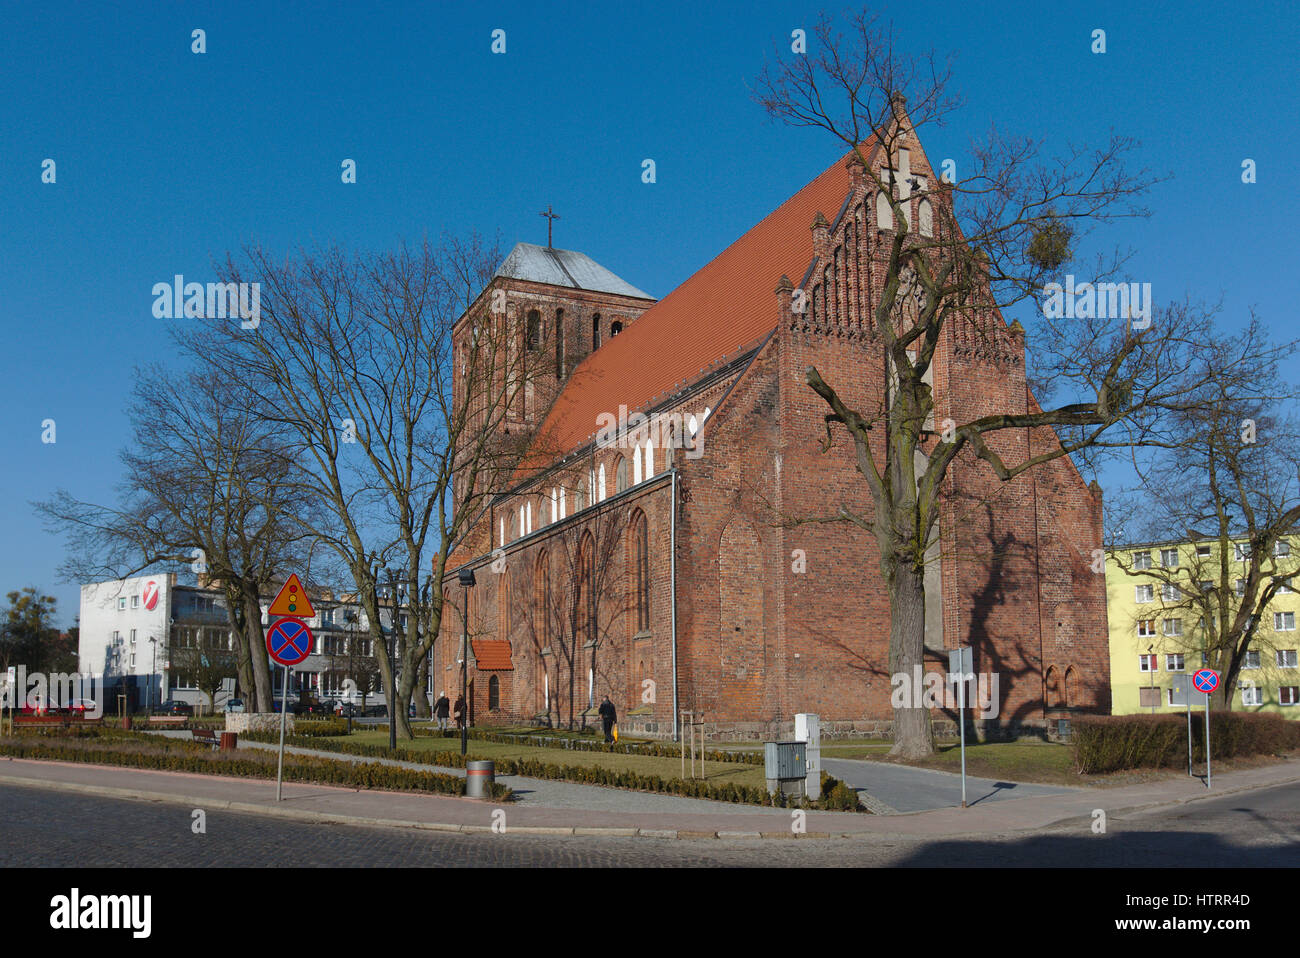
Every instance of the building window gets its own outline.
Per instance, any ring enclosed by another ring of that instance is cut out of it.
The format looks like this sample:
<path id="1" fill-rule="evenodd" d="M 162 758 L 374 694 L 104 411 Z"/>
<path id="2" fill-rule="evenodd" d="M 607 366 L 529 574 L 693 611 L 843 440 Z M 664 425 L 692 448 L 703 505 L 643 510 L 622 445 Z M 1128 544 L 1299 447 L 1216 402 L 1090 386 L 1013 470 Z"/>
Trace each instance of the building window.
<path id="1" fill-rule="evenodd" d="M 1242 688 L 1242 706 L 1257 706 L 1262 705 L 1262 696 L 1260 688 L 1252 685 L 1244 685 Z"/>
<path id="2" fill-rule="evenodd" d="M 597 491 L 598 497 L 596 501 L 603 501 L 606 497 L 606 477 L 605 466 L 602 462 L 599 467 L 597 480 Z M 620 460 L 621 465 L 624 460 Z"/>
<path id="3" fill-rule="evenodd" d="M 528 350 L 534 352 L 540 348 L 541 340 L 540 313 L 536 309 L 528 311 L 526 319 L 526 345 Z"/>
<path id="4" fill-rule="evenodd" d="M 1146 570 L 1151 568 L 1152 564 L 1152 557 L 1149 551 L 1137 552 L 1132 553 L 1132 567 L 1136 570 Z"/>
<path id="5" fill-rule="evenodd" d="M 1297 704 L 1297 694 L 1300 688 L 1293 686 L 1289 687 L 1283 686 L 1279 688 L 1279 704 L 1283 706 L 1293 706 Z"/>
<path id="6" fill-rule="evenodd" d="M 1261 665 L 1260 651 L 1256 650 L 1248 650 L 1245 654 L 1243 665 L 1243 669 L 1259 669 Z"/>
<path id="7" fill-rule="evenodd" d="M 1139 637 L 1154 637 L 1156 634 L 1155 623 L 1155 619 L 1147 619 L 1143 620 L 1138 620 L 1137 624 Z"/>
<path id="8" fill-rule="evenodd" d="M 1147 603 L 1154 601 L 1154 585 L 1149 584 L 1135 586 L 1135 602 L 1140 603 Z"/>
<path id="9" fill-rule="evenodd" d="M 1276 592 L 1278 594 L 1289 594 L 1294 592 L 1294 590 L 1291 577 L 1287 577 L 1278 581 Z"/>
<path id="10" fill-rule="evenodd" d="M 1211 546 L 1207 544 L 1198 544 L 1196 547 L 1196 556 L 1203 558 L 1208 558 L 1211 554 Z"/>
<path id="11" fill-rule="evenodd" d="M 1184 658 L 1184 654 L 1180 653 L 1168 653 L 1166 656 L 1166 671 L 1175 672 L 1181 672 L 1185 670 Z"/>
<path id="12" fill-rule="evenodd" d="M 1242 598 L 1245 594 L 1246 583 L 1244 579 L 1239 578 L 1235 582 L 1234 590 L 1236 595 Z"/>
<path id="13" fill-rule="evenodd" d="M 538 556 L 534 572 L 534 597 L 533 610 L 534 620 L 533 625 L 535 641 L 539 649 L 546 649 L 550 644 L 551 629 L 552 599 L 550 585 L 550 570 L 549 553 L 543 549 Z"/>
<path id="14" fill-rule="evenodd" d="M 889 200 L 883 191 L 877 194 L 876 206 L 877 220 L 877 228 L 880 230 L 893 230 L 893 215 Z"/>
<path id="15" fill-rule="evenodd" d="M 601 332 L 600 328 L 601 318 L 599 313 L 594 313 L 592 320 L 592 350 L 594 351 L 600 347 L 601 343 Z"/>
<path id="16" fill-rule="evenodd" d="M 1165 568 L 1175 568 L 1179 566 L 1179 555 L 1177 549 L 1161 549 L 1161 565 Z"/>
<path id="17" fill-rule="evenodd" d="M 632 521 L 632 556 L 634 600 L 635 606 L 635 626 L 637 634 L 650 630 L 650 578 L 649 573 L 647 520 L 645 514 L 638 510 Z"/>
<path id="18" fill-rule="evenodd" d="M 1159 671 L 1157 657 L 1155 654 L 1145 654 L 1139 656 L 1140 662 L 1140 672 L 1154 672 Z"/>
<path id="19" fill-rule="evenodd" d="M 1182 636 L 1182 618 L 1163 619 L 1163 631 L 1165 636 Z"/>
<path id="20" fill-rule="evenodd" d="M 497 675 L 491 675 L 488 684 L 488 707 L 490 711 L 495 711 L 500 709 L 500 683 Z"/>
<path id="21" fill-rule="evenodd" d="M 1161 701 L 1161 687 L 1139 687 L 1139 706 L 1143 708 L 1153 708 L 1159 705 Z"/>
<path id="22" fill-rule="evenodd" d="M 139 608 L 139 596 L 134 594 L 131 598 L 131 608 L 135 609 Z"/>
<path id="23" fill-rule="evenodd" d="M 620 456 L 616 470 L 616 491 L 621 492 L 625 490 L 629 487 L 629 467 L 627 458 Z"/>
<path id="24" fill-rule="evenodd" d="M 1288 650 L 1276 650 L 1276 661 L 1279 668 L 1287 668 L 1292 669 L 1297 668 L 1297 651 L 1293 649 Z"/>
<path id="25" fill-rule="evenodd" d="M 623 323 L 616 321 L 611 324 L 611 330 L 610 332 L 611 338 L 621 333 L 623 329 Z"/>
<path id="26" fill-rule="evenodd" d="M 1274 555 L 1280 557 L 1286 557 L 1290 555 L 1290 546 L 1288 541 L 1279 539 L 1275 544 L 1274 551 Z"/>
<path id="27" fill-rule="evenodd" d="M 633 472 L 632 485 L 641 484 L 643 477 L 642 460 L 640 447 L 634 444 L 632 453 L 633 459 Z"/>
<path id="28" fill-rule="evenodd" d="M 559 488 L 559 518 L 562 519 L 566 518 L 566 489 L 562 484 Z"/>
<path id="29" fill-rule="evenodd" d="M 648 437 L 643 448 L 644 456 L 644 464 L 643 473 L 646 480 L 650 479 L 655 474 L 654 465 L 654 448 L 653 441 Z"/>
<path id="30" fill-rule="evenodd" d="M 1274 631 L 1295 631 L 1295 612 L 1279 612 L 1274 614 Z"/>
<path id="31" fill-rule="evenodd" d="M 1235 556 L 1238 561 L 1246 562 L 1250 559 L 1251 549 L 1250 543 L 1235 543 Z"/>
<path id="32" fill-rule="evenodd" d="M 126 609 L 126 603 L 127 601 L 125 597 L 120 597 L 118 600 L 118 610 L 122 611 Z"/>
<path id="33" fill-rule="evenodd" d="M 1213 590 L 1214 584 L 1212 580 L 1201 580 L 1199 584 L 1201 591 L 1206 592 Z"/>
<path id="34" fill-rule="evenodd" d="M 1161 597 L 1164 602 L 1177 602 L 1181 597 L 1181 592 L 1177 585 L 1170 583 L 1166 583 L 1161 585 Z"/>

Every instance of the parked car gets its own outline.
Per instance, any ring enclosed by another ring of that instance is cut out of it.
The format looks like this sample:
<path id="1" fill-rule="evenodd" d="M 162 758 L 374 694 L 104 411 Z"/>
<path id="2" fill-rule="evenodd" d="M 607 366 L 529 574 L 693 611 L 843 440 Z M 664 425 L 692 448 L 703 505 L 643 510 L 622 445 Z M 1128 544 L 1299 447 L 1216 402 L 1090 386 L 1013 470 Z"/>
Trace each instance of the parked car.
<path id="1" fill-rule="evenodd" d="M 153 709 L 153 714 L 158 715 L 187 716 L 192 716 L 194 712 L 193 706 L 189 703 L 177 700 L 170 699 L 161 703 Z"/>
<path id="2" fill-rule="evenodd" d="M 72 700 L 68 706 L 67 711 L 72 714 L 82 717 L 88 712 L 94 712 L 98 710 L 97 703 L 92 699 L 78 698 Z"/>
<path id="3" fill-rule="evenodd" d="M 306 698 L 299 701 L 298 709 L 294 714 L 304 714 L 316 716 L 328 716 L 332 714 L 333 710 L 329 704 L 313 698 Z"/>
<path id="4" fill-rule="evenodd" d="M 375 705 L 366 707 L 363 713 L 365 717 L 388 717 L 388 712 L 386 706 L 382 705 Z"/>
<path id="5" fill-rule="evenodd" d="M 335 704 L 335 714 L 343 718 L 356 717 L 360 717 L 364 715 L 366 710 L 357 704 L 340 701 Z"/>
<path id="6" fill-rule="evenodd" d="M 230 698 L 225 702 L 224 711 L 228 713 L 242 713 L 246 710 L 243 700 L 238 698 Z"/>

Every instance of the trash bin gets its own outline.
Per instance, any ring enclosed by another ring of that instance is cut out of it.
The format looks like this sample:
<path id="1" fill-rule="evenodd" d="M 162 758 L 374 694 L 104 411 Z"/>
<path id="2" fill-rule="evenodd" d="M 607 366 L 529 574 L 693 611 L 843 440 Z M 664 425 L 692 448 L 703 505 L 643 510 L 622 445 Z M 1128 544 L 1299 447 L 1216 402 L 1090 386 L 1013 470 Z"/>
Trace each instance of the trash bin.
<path id="1" fill-rule="evenodd" d="M 225 751 L 234 751 L 237 747 L 237 733 L 224 731 L 220 735 L 220 750 Z"/>
<path id="2" fill-rule="evenodd" d="M 491 790 L 488 785 L 494 782 L 494 760 L 477 760 L 467 762 L 467 797 L 489 799 Z"/>

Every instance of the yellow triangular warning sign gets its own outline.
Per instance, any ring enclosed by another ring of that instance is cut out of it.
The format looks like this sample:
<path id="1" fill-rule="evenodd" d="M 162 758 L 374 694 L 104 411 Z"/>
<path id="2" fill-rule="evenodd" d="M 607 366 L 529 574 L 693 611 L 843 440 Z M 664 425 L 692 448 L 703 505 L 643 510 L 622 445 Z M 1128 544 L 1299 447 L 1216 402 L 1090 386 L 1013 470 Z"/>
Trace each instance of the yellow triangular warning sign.
<path id="1" fill-rule="evenodd" d="M 310 618 L 315 616 L 315 611 L 297 575 L 292 573 L 268 609 L 268 614 L 272 616 L 291 616 L 297 618 Z"/>

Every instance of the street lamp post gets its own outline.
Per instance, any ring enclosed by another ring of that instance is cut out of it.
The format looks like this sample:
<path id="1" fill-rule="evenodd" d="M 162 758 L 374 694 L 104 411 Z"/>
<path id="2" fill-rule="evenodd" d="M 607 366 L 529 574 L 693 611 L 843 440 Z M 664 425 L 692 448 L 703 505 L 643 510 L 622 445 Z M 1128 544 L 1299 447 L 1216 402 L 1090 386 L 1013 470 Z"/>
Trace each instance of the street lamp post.
<path id="1" fill-rule="evenodd" d="M 465 568 L 459 571 L 459 581 L 463 588 L 462 616 L 463 624 L 463 631 L 461 655 L 461 673 L 462 683 L 461 698 L 465 704 L 462 712 L 461 731 L 461 750 L 462 756 L 467 755 L 467 734 L 469 707 L 467 696 L 467 663 L 469 646 L 468 631 L 468 590 L 476 584 L 475 577 L 472 569 Z"/>

